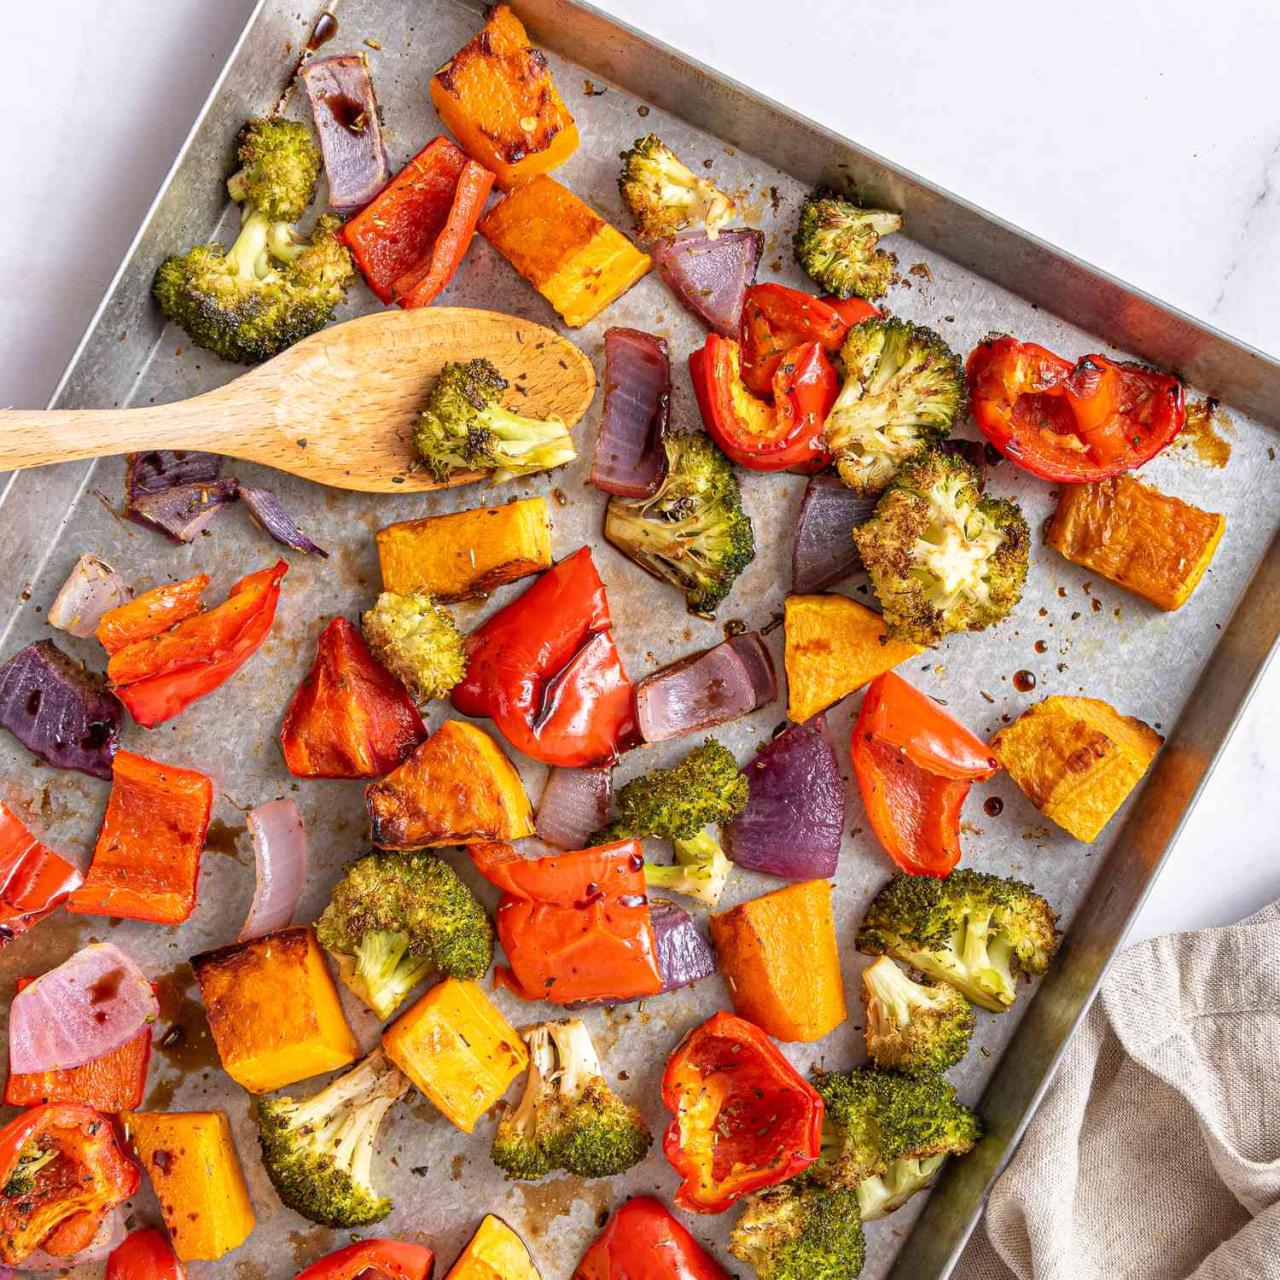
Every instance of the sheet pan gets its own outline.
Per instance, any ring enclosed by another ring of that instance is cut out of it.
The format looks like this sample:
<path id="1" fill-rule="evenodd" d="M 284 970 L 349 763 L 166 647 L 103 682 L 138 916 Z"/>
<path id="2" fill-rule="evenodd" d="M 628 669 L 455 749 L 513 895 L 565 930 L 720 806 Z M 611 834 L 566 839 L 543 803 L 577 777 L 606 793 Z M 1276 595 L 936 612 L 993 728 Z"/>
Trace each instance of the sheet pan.
<path id="1" fill-rule="evenodd" d="M 960 352 L 996 328 L 1069 352 L 1120 351 L 1172 366 L 1228 406 L 1231 459 L 1225 470 L 1205 467 L 1195 449 L 1175 448 L 1144 471 L 1159 486 L 1228 517 L 1227 535 L 1211 572 L 1185 610 L 1165 616 L 1037 545 L 1027 593 L 1012 619 L 988 634 L 953 637 L 902 670 L 977 731 L 988 734 L 1049 692 L 1097 695 L 1161 728 L 1168 742 L 1144 786 L 1092 848 L 1077 844 L 1039 817 L 1006 777 L 975 791 L 966 811 L 968 864 L 1031 880 L 1059 909 L 1068 937 L 1052 973 L 1003 1016 L 981 1015 L 973 1050 L 954 1078 L 990 1127 L 983 1145 L 893 1219 L 868 1226 L 868 1280 L 945 1277 L 976 1219 L 989 1182 L 1009 1153 L 1273 648 L 1280 623 L 1279 471 L 1280 365 L 1119 283 L 589 8 L 566 0 L 526 0 L 515 5 L 545 49 L 583 133 L 583 147 L 556 175 L 623 227 L 615 181 L 618 152 L 651 128 L 736 195 L 743 218 L 768 234 L 760 278 L 801 284 L 788 247 L 795 211 L 809 184 L 834 180 L 905 211 L 909 236 L 897 238 L 904 282 L 887 299 L 894 312 L 936 326 Z M 372 532 L 389 521 L 474 506 L 495 496 L 483 488 L 393 498 L 332 492 L 244 464 L 227 471 L 275 486 L 331 560 L 293 558 L 275 632 L 253 664 L 200 706 L 150 734 L 131 725 L 127 747 L 213 773 L 220 793 L 195 916 L 179 929 L 59 915 L 0 954 L 0 997 L 93 938 L 126 947 L 162 985 L 163 1005 L 148 1106 L 228 1111 L 260 1222 L 241 1250 L 192 1274 L 280 1280 L 349 1237 L 313 1227 L 279 1205 L 258 1161 L 249 1097 L 219 1071 L 185 958 L 235 936 L 253 889 L 243 810 L 280 795 L 295 797 L 309 826 L 314 868 L 297 918 L 318 915 L 343 862 L 368 847 L 358 783 L 293 783 L 275 745 L 280 716 L 328 617 L 366 608 L 379 587 Z M 57 391 L 56 406 L 164 403 L 216 386 L 236 373 L 161 324 L 147 296 L 151 274 L 162 257 L 234 226 L 220 189 L 238 124 L 282 98 L 287 114 L 306 110 L 286 86 L 319 11 L 280 0 L 259 4 Z M 376 1233 L 430 1238 L 446 1267 L 486 1210 L 501 1214 L 525 1235 L 546 1280 L 563 1280 L 611 1207 L 633 1192 L 670 1196 L 675 1178 L 658 1153 L 612 1183 L 560 1178 L 532 1186 L 506 1182 L 488 1160 L 488 1127 L 467 1139 L 412 1095 L 388 1117 L 378 1175 L 397 1207 Z M 0 584 L 10 605 L 0 653 L 50 633 L 43 616 L 77 555 L 93 550 L 141 585 L 209 570 L 216 590 L 275 555 L 239 510 L 223 516 L 189 549 L 118 520 L 123 464 L 117 459 L 14 474 L 0 499 Z M 599 404 L 578 430 L 580 458 L 570 469 L 505 487 L 498 496 L 549 495 L 557 557 L 588 541 L 597 546 L 628 668 L 634 677 L 718 640 L 730 620 L 764 628 L 777 621 L 789 575 L 790 537 L 803 484 L 797 477 L 743 477 L 760 553 L 713 623 L 684 616 L 678 597 L 614 553 L 599 537 L 603 498 L 585 485 Z M 480 6 L 455 0 L 341 0 L 332 52 L 363 48 L 370 54 L 396 167 L 440 129 L 425 94 L 428 75 L 477 27 Z M 662 1060 L 684 1031 L 728 1001 L 719 977 L 623 1011 L 586 1015 L 610 1076 L 659 1132 L 666 1120 L 656 1096 Z M 851 1018 L 819 1045 L 787 1048 L 796 1064 L 843 1068 L 862 1058 L 855 930 L 865 903 L 890 873 L 853 797 L 835 899 Z M 2 794 L 58 847 L 85 864 L 106 797 L 103 783 L 38 767 L 7 736 L 0 746 Z M 625 323 L 666 335 L 676 361 L 673 423 L 692 427 L 698 419 L 682 361 L 703 334 L 652 276 L 573 337 L 600 366 L 604 328 Z M 551 309 L 479 240 L 441 302 L 490 306 L 554 325 Z M 785 718 L 781 700 L 718 735 L 744 760 Z M 1053 508 L 1050 491 L 1001 465 L 992 487 L 1019 497 L 1035 530 Z M 636 752 L 621 764 L 619 780 L 680 755 L 687 743 Z M 690 1223 L 721 1256 L 733 1213 Z M 738 871 L 725 900 L 730 905 L 778 883 Z M 375 1018 L 351 999 L 345 1003 L 363 1046 L 377 1043 Z M 828 717 L 843 762 L 856 696 Z M 459 610 L 468 627 L 511 598 L 518 587 Z M 517 1024 L 552 1012 L 496 996 Z M 532 797 L 542 787 L 542 767 L 519 760 Z M 132 1207 L 138 1221 L 157 1220 L 146 1189 Z M 1017 693 L 1011 677 L 1024 669 L 1037 679 L 1034 693 Z M 79 656 L 98 662 L 94 644 L 58 639 Z M 360 290 L 344 315 L 377 305 Z M 448 856 L 493 903 L 462 856 Z M 864 599 L 866 584 L 855 576 L 839 588 Z M 981 806 L 992 795 L 1004 804 L 995 818 Z M 769 635 L 781 671 L 781 631 Z"/>

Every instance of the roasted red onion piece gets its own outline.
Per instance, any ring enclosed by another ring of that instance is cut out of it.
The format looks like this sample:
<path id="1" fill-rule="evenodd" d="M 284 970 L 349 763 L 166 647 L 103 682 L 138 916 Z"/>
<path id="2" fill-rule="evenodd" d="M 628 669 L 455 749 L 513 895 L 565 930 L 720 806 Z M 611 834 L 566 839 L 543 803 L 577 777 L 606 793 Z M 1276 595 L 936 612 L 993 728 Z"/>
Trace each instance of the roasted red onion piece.
<path id="1" fill-rule="evenodd" d="M 244 502 L 255 522 L 279 544 L 306 554 L 315 554 L 327 559 L 329 553 L 303 534 L 280 500 L 271 490 L 240 484 L 239 495 Z"/>
<path id="2" fill-rule="evenodd" d="M 810 477 L 801 505 L 793 547 L 791 592 L 797 594 L 820 592 L 853 572 L 860 564 L 852 534 L 853 529 L 870 518 L 879 499 L 858 496 L 832 472 L 822 472 Z"/>
<path id="3" fill-rule="evenodd" d="M 536 830 L 539 838 L 563 850 L 577 850 L 587 847 L 590 836 L 607 823 L 610 811 L 612 770 L 608 767 L 574 768 L 552 767 L 539 804 L 536 819 Z"/>
<path id="4" fill-rule="evenodd" d="M 836 872 L 845 818 L 845 790 L 835 752 L 826 735 L 824 718 L 820 715 L 805 723 L 791 726 L 757 753 L 744 767 L 750 790 L 746 808 L 724 831 L 725 847 L 738 867 L 794 880 L 829 878 Z"/>
<path id="5" fill-rule="evenodd" d="M 288 926 L 292 922 L 305 882 L 308 864 L 308 846 L 301 815 L 295 802 L 286 798 L 267 803 L 249 811 L 247 823 L 255 854 L 256 882 L 252 906 L 237 941 L 246 941 Z"/>
<path id="6" fill-rule="evenodd" d="M 90 553 L 81 554 L 47 614 L 49 625 L 81 638 L 93 636 L 99 621 L 104 613 L 127 602 L 132 594 L 129 587 L 111 567 Z"/>
<path id="7" fill-rule="evenodd" d="M 687 657 L 645 678 L 636 686 L 637 721 L 644 741 L 662 741 L 709 729 L 747 714 L 775 698 L 777 690 L 771 662 L 762 644 L 754 645 L 748 637 L 759 639 L 753 632 Z"/>
<path id="8" fill-rule="evenodd" d="M 128 454 L 125 487 L 126 502 L 147 493 L 154 493 L 186 484 L 211 484 L 219 478 L 224 460 L 220 455 L 190 450 L 153 450 Z"/>
<path id="9" fill-rule="evenodd" d="M 663 443 L 668 421 L 670 390 L 670 363 L 666 340 L 634 329 L 615 327 L 605 331 L 605 388 L 603 410 L 590 479 L 593 486 L 612 495 L 635 498 L 652 496 L 658 489 L 666 472 L 666 454 Z"/>
<path id="10" fill-rule="evenodd" d="M 350 212 L 365 206 L 387 183 L 390 173 L 376 98 L 366 55 L 362 52 L 307 60 L 300 73 L 310 104 L 320 145 L 329 191 L 329 206 L 339 212 Z"/>
<path id="11" fill-rule="evenodd" d="M 124 1240 L 127 1235 L 123 1211 L 117 1206 L 104 1217 L 89 1244 L 71 1257 L 54 1256 L 41 1249 L 25 1258 L 18 1272 L 13 1274 L 58 1272 L 64 1274 L 73 1268 L 102 1263 Z"/>
<path id="12" fill-rule="evenodd" d="M 71 1068 L 102 1057 L 119 1048 L 158 1017 L 158 1003 L 148 980 L 129 956 L 112 944 L 94 943 L 78 951 L 60 965 L 36 978 L 12 999 L 9 1020 L 9 1065 L 12 1072 L 25 1074 Z"/>
<path id="13" fill-rule="evenodd" d="M 716 968 L 714 952 L 688 912 L 667 900 L 650 900 L 650 916 L 655 938 L 656 950 L 663 986 L 661 994 L 691 985 L 711 975 Z M 611 1007 L 628 1001 L 614 999 L 604 999 L 582 1003 L 580 1007 Z"/>
<path id="14" fill-rule="evenodd" d="M 127 499 L 123 514 L 130 520 L 164 534 L 176 542 L 189 543 L 237 496 L 237 482 L 233 479 L 177 485 L 171 488 L 141 493 Z"/>
<path id="15" fill-rule="evenodd" d="M 118 747 L 123 708 L 104 680 L 61 651 L 50 639 L 29 645 L 0 666 L 0 725 L 11 733 L 29 750 L 52 767 L 75 770 L 108 780 L 111 776 L 112 760 Z"/>
<path id="16" fill-rule="evenodd" d="M 657 241 L 651 250 L 659 275 L 683 306 L 711 329 L 727 337 L 735 337 L 746 289 L 753 283 L 764 243 L 763 233 L 757 230 L 721 231 L 714 241 L 701 231 L 689 231 Z"/>

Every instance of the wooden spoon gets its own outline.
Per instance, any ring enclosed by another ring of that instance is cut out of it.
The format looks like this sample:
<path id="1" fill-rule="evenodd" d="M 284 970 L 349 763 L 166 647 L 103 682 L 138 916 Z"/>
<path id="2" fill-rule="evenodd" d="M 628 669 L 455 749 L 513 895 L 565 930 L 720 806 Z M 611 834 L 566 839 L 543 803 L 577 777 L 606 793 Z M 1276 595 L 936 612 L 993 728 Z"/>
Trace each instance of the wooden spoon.
<path id="1" fill-rule="evenodd" d="M 570 428 L 580 420 L 593 398 L 596 382 L 590 359 L 571 342 L 541 325 L 502 313 L 468 308 L 431 307 L 412 310 L 388 310 L 328 327 L 217 389 L 181 402 L 121 410 L 0 411 L 0 470 L 159 448 L 203 450 L 260 463 L 334 487 L 371 492 L 425 491 L 468 483 L 487 473 L 459 473 L 443 484 L 413 467 L 412 428 L 434 379 L 445 363 L 485 356 L 511 384 L 503 402 L 519 413 L 536 418 L 561 417 Z"/>

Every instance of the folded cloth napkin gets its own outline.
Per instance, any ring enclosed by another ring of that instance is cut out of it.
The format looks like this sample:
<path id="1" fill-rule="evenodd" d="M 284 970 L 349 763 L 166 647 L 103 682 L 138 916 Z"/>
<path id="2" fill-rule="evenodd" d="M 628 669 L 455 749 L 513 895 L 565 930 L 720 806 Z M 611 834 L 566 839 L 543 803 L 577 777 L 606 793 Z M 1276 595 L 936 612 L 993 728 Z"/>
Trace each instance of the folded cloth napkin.
<path id="1" fill-rule="evenodd" d="M 1279 902 L 1236 926 L 1151 939 L 1120 955 L 1110 969 L 1017 1153 L 992 1190 L 985 1219 L 954 1271 L 955 1280 L 1280 1280 L 1280 906 Z"/>

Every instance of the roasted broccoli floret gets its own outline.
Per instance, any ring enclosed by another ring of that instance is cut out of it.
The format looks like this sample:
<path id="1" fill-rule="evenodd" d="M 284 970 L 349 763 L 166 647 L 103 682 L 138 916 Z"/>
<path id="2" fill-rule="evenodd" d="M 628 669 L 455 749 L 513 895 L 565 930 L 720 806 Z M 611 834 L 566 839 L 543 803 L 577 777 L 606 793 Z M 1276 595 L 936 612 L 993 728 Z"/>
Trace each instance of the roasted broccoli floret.
<path id="1" fill-rule="evenodd" d="M 734 202 L 706 179 L 697 176 L 684 165 L 670 148 L 651 132 L 636 141 L 629 151 L 623 153 L 619 184 L 621 197 L 633 216 L 638 236 L 647 242 L 672 235 L 686 227 L 703 225 L 712 240 L 734 214 Z"/>
<path id="2" fill-rule="evenodd" d="M 844 1186 L 823 1187 L 804 1177 L 774 1186 L 750 1198 L 730 1236 L 729 1252 L 754 1268 L 758 1280 L 854 1280 L 861 1272 L 865 1258 L 865 1240 L 856 1192 Z"/>
<path id="3" fill-rule="evenodd" d="M 882 317 L 865 320 L 848 331 L 839 359 L 844 384 L 825 422 L 826 442 L 835 459 L 842 481 L 864 497 L 877 496 L 888 485 L 899 465 L 947 435 L 964 401 L 965 377 L 961 360 L 934 331 L 896 318 Z"/>
<path id="4" fill-rule="evenodd" d="M 577 455 L 573 440 L 564 422 L 558 418 L 543 420 L 523 417 L 502 406 L 499 398 L 509 385 L 489 359 L 477 358 L 465 363 L 445 363 L 414 429 L 414 444 L 418 455 L 437 480 L 443 482 L 458 471 L 493 471 L 495 480 L 551 469 L 571 461 Z"/>
<path id="5" fill-rule="evenodd" d="M 914 981 L 888 956 L 882 956 L 865 969 L 862 976 L 862 997 L 867 1013 L 865 1033 L 868 1052 L 878 1066 L 914 1075 L 945 1071 L 964 1057 L 975 1025 L 975 1013 L 966 999 L 953 987 L 946 984 L 927 986 Z"/>
<path id="6" fill-rule="evenodd" d="M 887 211 L 862 208 L 829 192 L 820 191 L 809 197 L 802 207 L 794 242 L 796 261 L 822 289 L 841 298 L 853 296 L 876 299 L 885 293 L 894 277 L 896 257 L 876 247 L 880 238 L 898 231 L 903 224 L 900 215 Z"/>
<path id="7" fill-rule="evenodd" d="M 684 894 L 714 907 L 718 902 L 732 866 L 712 828 L 727 824 L 745 808 L 749 791 L 746 778 L 730 752 L 714 739 L 708 739 L 674 767 L 657 769 L 624 785 L 615 796 L 619 818 L 592 837 L 593 845 L 628 838 L 656 837 L 673 841 L 677 861 L 672 865 L 644 864 L 646 883 L 651 888 Z"/>
<path id="8" fill-rule="evenodd" d="M 620 1099 L 604 1080 L 601 1065 L 585 1025 L 578 1018 L 534 1025 L 526 1034 L 531 1062 L 523 1096 L 516 1108 L 509 1107 L 499 1122 L 492 1145 L 492 1160 L 512 1178 L 537 1180 L 558 1169 L 587 1179 L 622 1174 L 645 1157 L 652 1138 L 638 1110 Z"/>
<path id="9" fill-rule="evenodd" d="M 181 326 L 195 343 L 232 362 L 257 364 L 326 325 L 355 277 L 350 255 L 338 237 L 339 219 L 327 215 L 317 219 L 309 238 L 300 237 L 290 225 L 300 217 L 311 199 L 320 156 L 305 126 L 287 121 L 251 121 L 242 132 L 239 150 L 242 167 L 227 184 L 234 199 L 244 202 L 240 233 L 229 251 L 216 243 L 196 246 L 183 255 L 168 258 L 156 273 L 152 291 L 165 317 Z"/>
<path id="10" fill-rule="evenodd" d="M 448 864 L 429 852 L 371 852 L 348 865 L 316 927 L 321 944 L 332 953 L 346 985 L 380 1017 L 386 1019 L 425 975 L 434 970 L 462 980 L 477 980 L 487 972 L 493 956 L 493 929 L 483 907 Z"/>
<path id="11" fill-rule="evenodd" d="M 854 541 L 882 606 L 886 629 L 891 636 L 930 646 L 952 631 L 983 630 L 1004 618 L 1019 601 L 1027 574 L 1030 536 L 1026 520 L 1016 502 L 981 495 L 977 470 L 960 456 L 933 449 L 905 463 L 881 497 L 872 518 L 854 530 Z"/>
<path id="12" fill-rule="evenodd" d="M 38 1141 L 30 1142 L 21 1150 L 17 1165 L 0 1192 L 5 1198 L 18 1199 L 30 1196 L 35 1189 L 37 1175 L 42 1168 L 58 1158 L 61 1153 L 59 1148 L 55 1146 L 41 1150 Z"/>
<path id="13" fill-rule="evenodd" d="M 382 592 L 373 609 L 364 613 L 361 621 L 364 638 L 378 658 L 404 685 L 419 703 L 445 696 L 464 678 L 466 663 L 463 640 L 451 615 L 423 592 L 405 594 Z"/>
<path id="14" fill-rule="evenodd" d="M 819 1075 L 814 1082 L 826 1105 L 820 1160 L 808 1172 L 823 1184 L 855 1188 L 863 1221 L 885 1215 L 926 1184 L 947 1155 L 959 1155 L 971 1150 L 982 1133 L 978 1117 L 957 1099 L 953 1086 L 939 1073 L 914 1078 L 865 1066 L 846 1074 Z"/>
<path id="15" fill-rule="evenodd" d="M 392 1201 L 375 1190 L 370 1177 L 377 1132 L 389 1107 L 407 1090 L 408 1080 L 377 1050 L 308 1100 L 298 1101 L 286 1096 L 258 1100 L 257 1121 L 264 1165 L 283 1203 L 317 1224 L 337 1228 L 363 1227 L 382 1220 L 392 1210 Z"/>
<path id="16" fill-rule="evenodd" d="M 997 1013 L 1014 1004 L 1018 974 L 1029 977 L 1045 973 L 1056 951 L 1060 937 L 1052 908 L 1029 884 L 962 868 L 943 879 L 898 874 L 873 898 L 855 942 L 859 950 L 871 955 L 889 955 L 928 976 L 956 987 L 969 1001 Z"/>
<path id="17" fill-rule="evenodd" d="M 652 497 L 640 499 L 611 498 L 606 509 L 604 532 L 607 540 L 648 572 L 678 588 L 685 596 L 689 612 L 711 617 L 756 553 L 751 519 L 742 509 L 740 490 L 731 464 L 704 433 L 670 435 L 664 443 L 669 467 L 662 485 Z"/>

